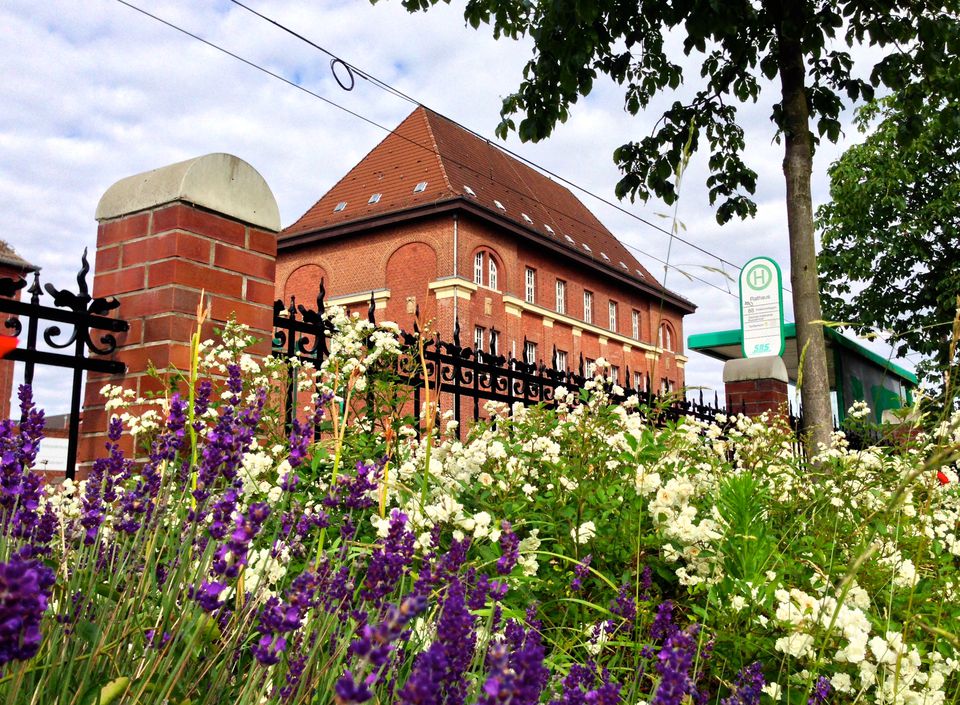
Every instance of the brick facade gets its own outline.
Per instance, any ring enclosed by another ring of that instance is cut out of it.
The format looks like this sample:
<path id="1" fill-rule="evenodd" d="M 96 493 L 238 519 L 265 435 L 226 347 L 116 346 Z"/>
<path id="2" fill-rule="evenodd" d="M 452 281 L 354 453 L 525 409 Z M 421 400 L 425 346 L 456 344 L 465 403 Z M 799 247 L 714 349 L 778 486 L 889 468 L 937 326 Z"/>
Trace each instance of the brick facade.
<path id="1" fill-rule="evenodd" d="M 554 364 L 554 351 L 565 353 L 567 368 L 577 370 L 582 355 L 585 363 L 602 357 L 616 367 L 620 382 L 650 384 L 654 390 L 679 390 L 684 386 L 683 316 L 696 310 L 691 303 L 662 287 L 629 252 L 566 188 L 442 117 L 420 107 L 279 237 L 276 296 L 311 304 L 323 277 L 328 302 L 345 304 L 351 311 L 365 312 L 373 291 L 380 317 L 411 329 L 416 309 L 447 340 L 459 320 L 462 345 L 473 347 L 476 330 L 482 328 L 483 348 L 489 352 L 491 331 L 497 331 L 497 352 L 523 358 L 526 344 L 534 344 L 537 361 Z M 584 319 L 584 290 L 592 292 L 592 322 Z M 535 295 L 528 301 L 526 271 L 534 270 Z M 557 311 L 557 280 L 565 286 L 563 312 Z M 491 285 L 489 261 L 496 263 L 496 283 Z M 474 271 L 478 252 L 482 257 L 479 282 Z M 611 301 L 616 305 L 616 321 L 608 320 Z M 636 335 L 632 313 L 638 314 Z"/>

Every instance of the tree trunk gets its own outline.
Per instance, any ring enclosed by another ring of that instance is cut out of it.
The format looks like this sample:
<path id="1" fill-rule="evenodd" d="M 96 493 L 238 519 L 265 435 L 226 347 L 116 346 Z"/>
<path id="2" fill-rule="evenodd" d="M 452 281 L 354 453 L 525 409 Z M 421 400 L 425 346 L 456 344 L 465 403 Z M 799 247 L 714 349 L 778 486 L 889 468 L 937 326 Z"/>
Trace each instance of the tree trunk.
<path id="1" fill-rule="evenodd" d="M 801 45 L 802 27 L 805 20 L 802 2 L 781 3 L 782 14 L 778 25 L 779 61 L 782 95 L 782 128 L 785 144 L 783 168 L 786 184 L 787 215 L 790 249 L 791 277 L 798 349 L 801 361 L 798 382 L 803 410 L 805 445 L 808 458 L 816 453 L 819 444 L 829 445 L 832 428 L 832 416 L 824 337 L 821 324 L 811 323 L 822 319 L 812 211 L 811 181 L 813 146 L 808 105 L 805 90 L 805 64 Z"/>

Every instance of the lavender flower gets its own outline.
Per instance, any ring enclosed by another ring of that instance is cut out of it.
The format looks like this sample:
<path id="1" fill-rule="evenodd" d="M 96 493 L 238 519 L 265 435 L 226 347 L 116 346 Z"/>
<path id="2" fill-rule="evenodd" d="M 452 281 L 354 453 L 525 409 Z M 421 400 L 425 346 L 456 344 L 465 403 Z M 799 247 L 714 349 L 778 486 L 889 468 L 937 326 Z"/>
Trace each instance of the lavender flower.
<path id="1" fill-rule="evenodd" d="M 19 431 L 11 420 L 0 422 L 0 527 L 9 528 L 14 537 L 36 540 L 33 534 L 42 518 L 38 511 L 42 491 L 42 482 L 40 474 L 31 470 L 42 440 L 45 421 L 43 411 L 37 410 L 33 402 L 32 391 L 28 385 L 21 385 L 18 390 L 21 412 Z M 38 544 L 45 543 L 37 540 Z"/>
<path id="2" fill-rule="evenodd" d="M 236 516 L 235 527 L 228 541 L 217 548 L 212 563 L 212 569 L 215 574 L 222 575 L 228 578 L 235 578 L 239 573 L 239 567 L 246 565 L 248 549 L 252 540 L 259 532 L 270 513 L 270 506 L 263 502 L 251 504 L 245 515 Z"/>
<path id="3" fill-rule="evenodd" d="M 82 514 L 80 522 L 85 529 L 84 543 L 90 545 L 94 543 L 105 514 L 105 503 L 112 503 L 117 497 L 116 484 L 130 472 L 132 461 L 125 458 L 119 444 L 123 428 L 120 418 L 115 416 L 110 419 L 108 430 L 108 441 L 105 445 L 109 457 L 96 459 L 88 476 L 82 504 Z"/>
<path id="4" fill-rule="evenodd" d="M 740 671 L 736 678 L 730 695 L 722 700 L 720 705 L 758 705 L 765 681 L 762 670 L 762 665 L 759 661 L 751 664 Z"/>
<path id="5" fill-rule="evenodd" d="M 509 648 L 509 666 L 514 675 L 511 682 L 510 701 L 511 705 L 534 705 L 540 702 L 540 697 L 548 681 L 549 672 L 544 664 L 545 652 L 540 634 L 541 623 L 535 619 L 532 607 L 527 614 L 528 629 L 523 627 L 514 619 L 508 622 L 505 631 L 506 642 Z"/>
<path id="6" fill-rule="evenodd" d="M 387 536 L 380 542 L 371 556 L 361 595 L 363 599 L 377 604 L 388 594 L 392 592 L 413 558 L 416 536 L 406 528 L 408 517 L 395 508 L 391 513 Z"/>
<path id="7" fill-rule="evenodd" d="M 673 621 L 673 603 L 668 600 L 662 603 L 658 606 L 656 615 L 650 629 L 650 634 L 653 639 L 658 640 L 663 640 L 668 638 L 678 630 Z"/>
<path id="8" fill-rule="evenodd" d="M 621 586 L 616 600 L 611 603 L 610 609 L 613 614 L 619 616 L 622 621 L 622 625 L 631 630 L 635 623 L 637 615 L 637 605 L 633 598 L 631 586 L 628 583 Z"/>
<path id="9" fill-rule="evenodd" d="M 427 600 L 421 596 L 409 596 L 398 606 L 390 605 L 380 623 L 375 625 L 366 624 L 360 631 L 360 636 L 353 641 L 349 648 L 349 653 L 378 669 L 384 665 L 392 649 L 392 643 L 403 636 L 409 622 L 426 608 Z"/>
<path id="10" fill-rule="evenodd" d="M 13 660 L 28 660 L 38 652 L 42 639 L 40 627 L 43 614 L 47 608 L 50 591 L 55 579 L 53 571 L 38 560 L 14 556 L 10 562 L 0 564 L 0 667 Z"/>
<path id="11" fill-rule="evenodd" d="M 408 680 L 400 692 L 400 702 L 409 705 L 441 702 L 447 705 L 463 705 L 467 687 L 466 676 L 475 646 L 476 636 L 474 629 L 474 619 L 466 607 L 464 586 L 458 577 L 454 577 L 447 588 L 442 610 L 437 625 L 437 637 L 427 650 L 417 657 Z"/>
<path id="12" fill-rule="evenodd" d="M 316 596 L 318 591 L 322 586 L 322 576 L 314 571 L 306 570 L 295 578 L 286 594 L 286 601 L 282 601 L 275 597 L 271 597 L 259 612 L 257 630 L 261 635 L 260 639 L 252 648 L 253 655 L 259 663 L 269 666 L 279 662 L 280 655 L 286 648 L 288 641 L 285 635 L 291 634 L 300 628 L 302 620 L 309 610 L 317 604 Z"/>
<path id="13" fill-rule="evenodd" d="M 657 670 L 661 678 L 650 705 L 679 705 L 687 695 L 693 696 L 696 690 L 691 670 L 697 650 L 697 642 L 690 633 L 677 630 L 668 637 L 658 656 Z"/>
<path id="14" fill-rule="evenodd" d="M 488 650 L 487 659 L 488 676 L 483 686 L 483 696 L 477 701 L 477 705 L 496 705 L 500 703 L 514 703 L 513 697 L 515 674 L 509 663 L 508 647 L 503 643 L 493 643 Z"/>
<path id="15" fill-rule="evenodd" d="M 552 700 L 550 705 L 617 705 L 621 704 L 620 691 L 620 685 L 613 681 L 608 671 L 604 669 L 602 674 L 597 675 L 595 664 L 589 663 L 585 665 L 576 664 L 572 665 L 568 674 L 562 681 L 562 688 L 559 699 Z"/>
<path id="16" fill-rule="evenodd" d="M 832 686 L 829 680 L 824 676 L 819 676 L 815 684 L 813 692 L 808 700 L 808 705 L 826 705 L 832 692 Z"/>
<path id="17" fill-rule="evenodd" d="M 642 601 L 648 601 L 651 599 L 652 581 L 652 571 L 649 565 L 645 565 L 642 570 L 640 575 L 639 584 L 640 591 L 639 598 Z"/>
<path id="18" fill-rule="evenodd" d="M 339 508 L 343 510 L 364 509 L 373 506 L 371 492 L 379 486 L 379 479 L 386 462 L 385 457 L 374 463 L 365 463 L 359 460 L 355 466 L 355 474 L 349 475 L 345 473 L 337 477 L 336 485 L 331 490 L 330 494 L 323 500 L 324 505 L 331 508 Z"/>
<path id="19" fill-rule="evenodd" d="M 353 705 L 365 702 L 371 699 L 373 696 L 368 684 L 364 681 L 356 681 L 353 675 L 350 671 L 346 671 L 342 677 L 338 680 L 335 686 L 335 693 L 334 702 L 338 705 Z"/>
<path id="20" fill-rule="evenodd" d="M 208 612 L 214 612 L 220 609 L 224 603 L 220 599 L 220 594 L 226 589 L 227 585 L 225 582 L 215 581 L 204 581 L 199 588 L 191 588 L 188 595 L 197 602 L 201 608 Z"/>
<path id="21" fill-rule="evenodd" d="M 509 575 L 512 571 L 519 559 L 519 539 L 513 531 L 510 522 L 504 520 L 501 524 L 502 531 L 499 542 L 502 554 L 497 563 L 497 572 L 501 575 Z"/>
<path id="22" fill-rule="evenodd" d="M 592 558 L 592 554 L 588 554 L 574 566 L 574 577 L 570 585 L 572 592 L 579 592 L 582 588 L 582 582 L 589 573 L 589 568 Z"/>

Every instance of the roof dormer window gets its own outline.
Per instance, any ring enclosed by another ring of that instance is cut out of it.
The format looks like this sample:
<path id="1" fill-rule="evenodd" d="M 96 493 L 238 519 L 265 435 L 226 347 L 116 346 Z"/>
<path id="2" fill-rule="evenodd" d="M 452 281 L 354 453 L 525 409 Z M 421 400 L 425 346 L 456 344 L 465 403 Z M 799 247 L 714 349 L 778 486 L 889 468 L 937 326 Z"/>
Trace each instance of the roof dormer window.
<path id="1" fill-rule="evenodd" d="M 427 181 L 421 181 L 416 184 L 413 190 L 414 193 L 419 193 L 424 192 L 426 188 L 428 183 Z"/>
<path id="2" fill-rule="evenodd" d="M 603 252 L 600 253 L 603 259 L 608 262 L 610 261 L 610 258 Z"/>
<path id="3" fill-rule="evenodd" d="M 348 202 L 344 201 L 340 201 L 342 202 L 337 203 L 333 210 L 333 212 L 338 212 L 343 211 L 346 207 Z"/>
<path id="4" fill-rule="evenodd" d="M 522 218 L 528 223 L 531 224 L 533 223 L 532 219 L 525 213 L 521 213 Z"/>
<path id="5" fill-rule="evenodd" d="M 470 186 L 466 185 L 463 186 L 464 191 L 468 196 L 475 197 L 477 196 L 476 192 Z"/>
<path id="6" fill-rule="evenodd" d="M 627 265 L 622 261 L 619 262 L 619 263 L 622 268 L 628 271 L 629 271 L 629 269 Z"/>
<path id="7" fill-rule="evenodd" d="M 545 224 L 544 227 L 547 232 L 551 234 L 555 234 L 554 230 L 549 224 Z"/>
<path id="8" fill-rule="evenodd" d="M 495 206 L 502 211 L 506 211 L 505 207 L 500 201 L 495 199 L 494 202 Z"/>
<path id="9" fill-rule="evenodd" d="M 374 204 L 379 202 L 381 198 L 382 194 L 380 193 L 375 193 L 370 196 L 370 197 L 368 201 L 368 204 Z"/>
<path id="10" fill-rule="evenodd" d="M 592 254 L 592 250 L 591 248 L 588 244 L 584 243 L 583 242 L 583 247 L 587 252 L 591 252 Z"/>
<path id="11" fill-rule="evenodd" d="M 565 234 L 564 236 L 567 241 L 571 244 L 575 244 L 575 242 L 571 236 Z"/>

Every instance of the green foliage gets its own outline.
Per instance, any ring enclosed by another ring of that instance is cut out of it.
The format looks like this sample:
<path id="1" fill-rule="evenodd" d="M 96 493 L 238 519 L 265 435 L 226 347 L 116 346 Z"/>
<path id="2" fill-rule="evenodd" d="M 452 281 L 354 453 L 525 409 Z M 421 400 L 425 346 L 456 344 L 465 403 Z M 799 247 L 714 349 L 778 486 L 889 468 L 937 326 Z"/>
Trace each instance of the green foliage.
<path id="1" fill-rule="evenodd" d="M 667 3 L 652 0 L 630 3 L 607 0 L 586 3 L 532 2 L 525 0 L 467 0 L 464 15 L 469 25 L 491 24 L 495 37 L 532 37 L 535 53 L 527 64 L 518 90 L 504 99 L 499 136 L 515 130 L 522 141 L 548 138 L 557 123 L 565 122 L 575 102 L 590 93 L 598 77 L 605 75 L 623 87 L 625 111 L 638 116 L 661 93 L 676 93 L 694 70 L 696 88 L 685 92 L 662 113 L 648 136 L 621 146 L 613 155 L 624 174 L 617 188 L 617 196 L 646 199 L 653 195 L 671 204 L 676 198 L 676 170 L 684 158 L 684 145 L 691 130 L 693 152 L 705 143 L 710 152 L 708 189 L 720 223 L 753 215 L 756 174 L 744 161 L 744 132 L 736 104 L 758 102 L 763 78 L 784 80 L 784 91 L 803 88 L 802 73 L 806 73 L 806 102 L 818 136 L 835 142 L 840 136 L 840 115 L 846 101 L 870 100 L 879 85 L 906 91 L 913 109 L 932 91 L 953 91 L 950 69 L 960 44 L 956 6 L 927 1 L 868 4 L 854 1 L 796 0 L 780 3 L 682 1 Z M 889 53 L 874 64 L 859 67 L 845 46 L 875 45 Z M 771 118 L 782 131 L 791 108 L 779 100 L 772 105 Z M 439 0 L 403 0 L 409 11 L 425 11 Z M 800 83 L 792 69 L 801 66 Z"/>
<path id="2" fill-rule="evenodd" d="M 917 139 L 905 147 L 897 139 L 907 117 L 901 100 L 889 99 L 868 105 L 858 113 L 859 130 L 869 133 L 864 142 L 849 149 L 830 169 L 831 201 L 817 212 L 823 239 L 820 260 L 824 312 L 830 319 L 847 323 L 861 336 L 880 331 L 890 332 L 898 356 L 913 350 L 924 355 L 918 370 L 926 381 L 938 385 L 950 361 L 948 353 L 960 284 L 960 103 L 931 101 L 921 113 Z"/>

